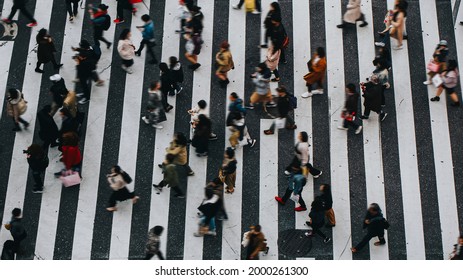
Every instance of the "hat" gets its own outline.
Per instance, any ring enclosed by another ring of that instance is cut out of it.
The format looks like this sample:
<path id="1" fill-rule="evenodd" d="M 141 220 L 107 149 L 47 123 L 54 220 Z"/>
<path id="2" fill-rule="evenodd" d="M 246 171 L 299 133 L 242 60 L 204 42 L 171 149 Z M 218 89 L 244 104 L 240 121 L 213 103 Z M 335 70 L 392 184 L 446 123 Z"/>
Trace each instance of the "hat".
<path id="1" fill-rule="evenodd" d="M 285 86 L 279 86 L 281 87 L 277 87 L 276 90 L 278 92 L 287 92 L 287 90 Z"/>
<path id="2" fill-rule="evenodd" d="M 97 7 L 100 9 L 106 11 L 108 8 L 108 6 L 104 4 L 101 4 Z"/>
<path id="3" fill-rule="evenodd" d="M 55 74 L 51 76 L 50 75 L 50 80 L 53 81 L 55 81 L 56 82 L 61 80 L 62 78 L 59 74 Z"/>
<path id="4" fill-rule="evenodd" d="M 449 43 L 445 40 L 440 40 L 439 45 L 447 46 L 448 44 Z"/>

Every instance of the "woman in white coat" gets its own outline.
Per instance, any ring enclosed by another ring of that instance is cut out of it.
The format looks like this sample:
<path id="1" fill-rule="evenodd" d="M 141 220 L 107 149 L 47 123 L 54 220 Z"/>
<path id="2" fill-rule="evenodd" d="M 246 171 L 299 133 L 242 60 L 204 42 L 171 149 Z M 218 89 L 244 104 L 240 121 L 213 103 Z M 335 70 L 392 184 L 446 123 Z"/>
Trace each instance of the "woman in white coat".
<path id="1" fill-rule="evenodd" d="M 129 75 L 133 73 L 132 66 L 134 63 L 135 47 L 130 39 L 131 37 L 131 33 L 129 29 L 124 29 L 121 33 L 118 43 L 118 48 L 117 48 L 120 56 L 122 60 L 122 69 L 126 71 Z"/>
<path id="2" fill-rule="evenodd" d="M 357 21 L 362 21 L 362 22 L 359 27 L 364 27 L 368 25 L 369 24 L 365 21 L 365 17 L 364 15 L 361 11 L 361 0 L 349 0 L 349 2 L 347 6 L 347 9 L 343 17 L 343 23 L 336 26 L 339 28 L 343 28 L 347 26 L 347 24 L 356 24 Z"/>

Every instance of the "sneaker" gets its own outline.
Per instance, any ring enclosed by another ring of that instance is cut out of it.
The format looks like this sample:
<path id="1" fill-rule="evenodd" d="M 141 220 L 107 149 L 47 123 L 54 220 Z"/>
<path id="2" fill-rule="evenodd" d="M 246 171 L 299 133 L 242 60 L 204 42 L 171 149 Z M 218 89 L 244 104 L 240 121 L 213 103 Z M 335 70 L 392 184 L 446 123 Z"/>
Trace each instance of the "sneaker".
<path id="1" fill-rule="evenodd" d="M 272 102 L 267 103 L 266 106 L 266 107 L 271 108 L 277 107 L 277 104 L 272 101 Z"/>
<path id="2" fill-rule="evenodd" d="M 125 21 L 118 18 L 116 18 L 113 22 L 116 24 L 120 24 L 124 22 Z"/>
<path id="3" fill-rule="evenodd" d="M 342 130 L 348 131 L 347 130 L 349 129 L 347 128 L 342 126 L 338 126 L 337 129 Z"/>
<path id="4" fill-rule="evenodd" d="M 158 124 L 152 124 L 152 127 L 158 129 L 163 129 L 163 126 Z"/>
<path id="5" fill-rule="evenodd" d="M 363 128 L 363 126 L 360 126 L 356 129 L 355 134 L 360 134 Z"/>
<path id="6" fill-rule="evenodd" d="M 323 173 L 321 170 L 320 173 L 317 175 L 313 175 L 313 178 L 316 179 L 320 177 Z"/>
<path id="7" fill-rule="evenodd" d="M 7 18 L 3 18 L 2 21 L 6 23 L 12 23 L 12 20 L 10 20 Z"/>
<path id="8" fill-rule="evenodd" d="M 218 138 L 216 134 L 212 133 L 211 133 L 209 137 L 209 140 L 212 141 L 219 139 Z"/>
<path id="9" fill-rule="evenodd" d="M 43 70 L 39 68 L 35 68 L 35 72 L 38 73 L 44 73 L 44 70 Z"/>
<path id="10" fill-rule="evenodd" d="M 294 208 L 294 211 L 299 212 L 306 211 L 307 209 L 307 208 L 299 206 L 299 207 Z"/>
<path id="11" fill-rule="evenodd" d="M 388 114 L 389 113 L 385 113 L 380 116 L 382 118 L 380 120 L 381 122 L 384 121 Z"/>
<path id="12" fill-rule="evenodd" d="M 275 199 L 279 204 L 284 205 L 285 205 L 285 203 L 281 197 L 277 196 L 275 196 Z"/>
<path id="13" fill-rule="evenodd" d="M 194 170 L 193 172 L 192 170 L 188 172 L 187 176 L 194 176 L 195 172 L 194 174 Z"/>
<path id="14" fill-rule="evenodd" d="M 291 174 L 291 172 L 290 172 L 286 170 L 285 169 L 284 173 L 286 176 L 290 176 Z"/>
<path id="15" fill-rule="evenodd" d="M 27 27 L 33 27 L 37 26 L 37 22 L 32 22 L 28 24 L 27 23 Z"/>
<path id="16" fill-rule="evenodd" d="M 132 74 L 133 72 L 132 68 L 130 67 L 124 66 L 126 65 L 121 65 L 121 68 L 129 74 Z"/>
<path id="17" fill-rule="evenodd" d="M 83 97 L 84 95 L 84 93 L 77 93 L 76 96 L 79 97 Z"/>
<path id="18" fill-rule="evenodd" d="M 253 110 L 254 109 L 254 105 L 249 105 L 244 107 L 247 109 Z"/>
<path id="19" fill-rule="evenodd" d="M 309 231 L 304 234 L 306 237 L 310 237 L 313 236 L 313 232 L 311 231 Z"/>
<path id="20" fill-rule="evenodd" d="M 44 187 L 40 188 L 37 187 L 33 189 L 32 192 L 35 193 L 43 193 L 43 188 Z"/>
<path id="21" fill-rule="evenodd" d="M 88 99 L 84 97 L 83 99 L 82 97 L 82 99 L 77 102 L 82 105 L 88 103 L 89 101 L 89 99 Z"/>
<path id="22" fill-rule="evenodd" d="M 256 139 L 252 139 L 252 140 L 249 141 L 251 142 L 248 142 L 250 146 L 250 147 L 254 147 L 254 146 L 257 141 Z"/>
<path id="23" fill-rule="evenodd" d="M 183 88 L 184 87 L 179 87 L 181 88 L 175 93 L 178 94 L 181 92 L 182 92 Z"/>
<path id="24" fill-rule="evenodd" d="M 185 195 L 183 194 L 175 194 L 174 197 L 179 198 L 185 198 Z"/>
<path id="25" fill-rule="evenodd" d="M 196 232 L 195 232 L 192 234 L 196 237 L 203 237 L 203 234 Z"/>
<path id="26" fill-rule="evenodd" d="M 72 16 L 70 16 L 69 19 L 70 22 L 72 23 L 74 19 L 74 17 Z"/>
<path id="27" fill-rule="evenodd" d="M 142 120 L 147 124 L 149 124 L 149 120 L 144 116 L 143 115 Z"/>
<path id="28" fill-rule="evenodd" d="M 167 113 L 173 109 L 173 106 L 172 105 L 168 105 L 168 106 L 165 110 L 166 114 Z"/>
<path id="29" fill-rule="evenodd" d="M 111 49 L 110 48 L 112 44 L 113 43 L 108 42 L 110 43 L 107 43 L 107 49 Z"/>
<path id="30" fill-rule="evenodd" d="M 385 47 L 385 43 L 381 42 L 375 42 L 375 46 L 380 47 Z"/>
<path id="31" fill-rule="evenodd" d="M 153 184 L 152 186 L 157 190 L 157 194 L 160 194 L 158 193 L 162 192 L 162 187 L 157 186 L 159 185 Z"/>
<path id="32" fill-rule="evenodd" d="M 374 246 L 378 246 L 385 245 L 386 244 L 385 240 L 384 242 L 378 241 L 376 242 L 374 242 Z"/>
<path id="33" fill-rule="evenodd" d="M 217 235 L 216 231 L 209 231 L 205 234 L 212 236 L 217 236 Z"/>
<path id="34" fill-rule="evenodd" d="M 99 80 L 94 84 L 99 87 L 104 85 L 104 80 Z"/>
<path id="35" fill-rule="evenodd" d="M 274 131 L 270 130 L 264 130 L 264 134 L 267 135 L 273 135 L 274 133 Z"/>
<path id="36" fill-rule="evenodd" d="M 431 81 L 427 80 L 422 83 L 425 85 L 430 85 L 433 83 Z"/>
<path id="37" fill-rule="evenodd" d="M 106 210 L 110 212 L 118 211 L 117 210 L 117 208 L 115 207 L 107 207 Z"/>
<path id="38" fill-rule="evenodd" d="M 80 80 L 76 78 L 77 79 L 74 79 L 70 82 L 76 83 L 80 83 Z"/>
<path id="39" fill-rule="evenodd" d="M 236 10 L 240 10 L 240 7 L 237 5 L 232 5 L 232 8 Z"/>
<path id="40" fill-rule="evenodd" d="M 136 204 L 140 198 L 139 196 L 136 196 L 133 198 L 132 199 L 133 204 Z"/>
<path id="41" fill-rule="evenodd" d="M 311 92 L 305 92 L 301 94 L 301 97 L 304 98 L 312 97 L 313 95 L 313 93 Z"/>
<path id="42" fill-rule="evenodd" d="M 365 120 L 368 120 L 369 118 L 369 116 L 362 115 L 358 118 Z"/>
<path id="43" fill-rule="evenodd" d="M 399 45 L 401 46 L 394 46 L 393 49 L 395 50 L 399 50 L 403 49 L 403 45 Z"/>
<path id="44" fill-rule="evenodd" d="M 331 240 L 331 238 L 327 237 L 322 241 L 326 244 L 329 243 Z"/>
<path id="45" fill-rule="evenodd" d="M 313 90 L 312 93 L 312 94 L 316 95 L 314 94 L 323 94 L 324 93 L 322 89 L 315 89 L 317 90 Z"/>
<path id="46" fill-rule="evenodd" d="M 137 8 L 133 8 L 132 10 L 132 14 L 135 16 L 137 12 Z"/>
<path id="47" fill-rule="evenodd" d="M 265 251 L 263 252 L 263 256 L 264 256 L 268 255 L 269 249 L 269 247 L 266 247 Z"/>
<path id="48" fill-rule="evenodd" d="M 255 10 L 251 13 L 254 14 L 261 14 L 261 12 L 257 10 Z"/>
<path id="49" fill-rule="evenodd" d="M 368 25 L 368 22 L 363 22 L 363 23 L 358 26 L 360 27 L 364 27 Z"/>

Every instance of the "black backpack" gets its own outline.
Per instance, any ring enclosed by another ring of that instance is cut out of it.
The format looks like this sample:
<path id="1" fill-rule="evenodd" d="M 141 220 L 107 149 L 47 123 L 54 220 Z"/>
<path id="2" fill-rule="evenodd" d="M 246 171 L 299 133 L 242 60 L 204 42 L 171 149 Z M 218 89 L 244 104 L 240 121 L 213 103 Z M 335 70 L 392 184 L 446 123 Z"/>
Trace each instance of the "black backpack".
<path id="1" fill-rule="evenodd" d="M 133 181 L 129 174 L 128 174 L 124 171 L 123 170 L 122 174 L 121 174 L 124 180 L 127 184 L 129 184 Z"/>
<path id="2" fill-rule="evenodd" d="M 287 95 L 288 93 L 289 99 L 289 103 L 292 110 L 293 110 L 297 108 L 297 97 L 293 94 L 288 92 Z"/>
<path id="3" fill-rule="evenodd" d="M 102 29 L 106 31 L 110 28 L 111 23 L 111 19 L 110 15 L 107 14 L 103 16 L 105 19 L 105 20 L 101 25 Z"/>

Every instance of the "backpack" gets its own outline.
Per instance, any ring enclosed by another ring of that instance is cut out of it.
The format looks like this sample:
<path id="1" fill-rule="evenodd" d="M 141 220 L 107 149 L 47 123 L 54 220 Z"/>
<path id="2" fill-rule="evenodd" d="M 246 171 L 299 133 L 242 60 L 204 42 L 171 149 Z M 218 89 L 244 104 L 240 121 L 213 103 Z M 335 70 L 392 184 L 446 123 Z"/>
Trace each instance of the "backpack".
<path id="1" fill-rule="evenodd" d="M 123 170 L 122 174 L 121 174 L 124 180 L 127 184 L 129 184 L 133 181 L 129 174 L 128 174 L 124 171 Z"/>
<path id="2" fill-rule="evenodd" d="M 111 22 L 111 18 L 109 14 L 107 14 L 103 16 L 105 19 L 105 20 L 101 25 L 102 29 L 106 31 L 110 28 Z"/>
<path id="3" fill-rule="evenodd" d="M 288 93 L 289 99 L 289 103 L 292 110 L 296 109 L 297 107 L 297 98 L 294 94 L 290 93 Z"/>

